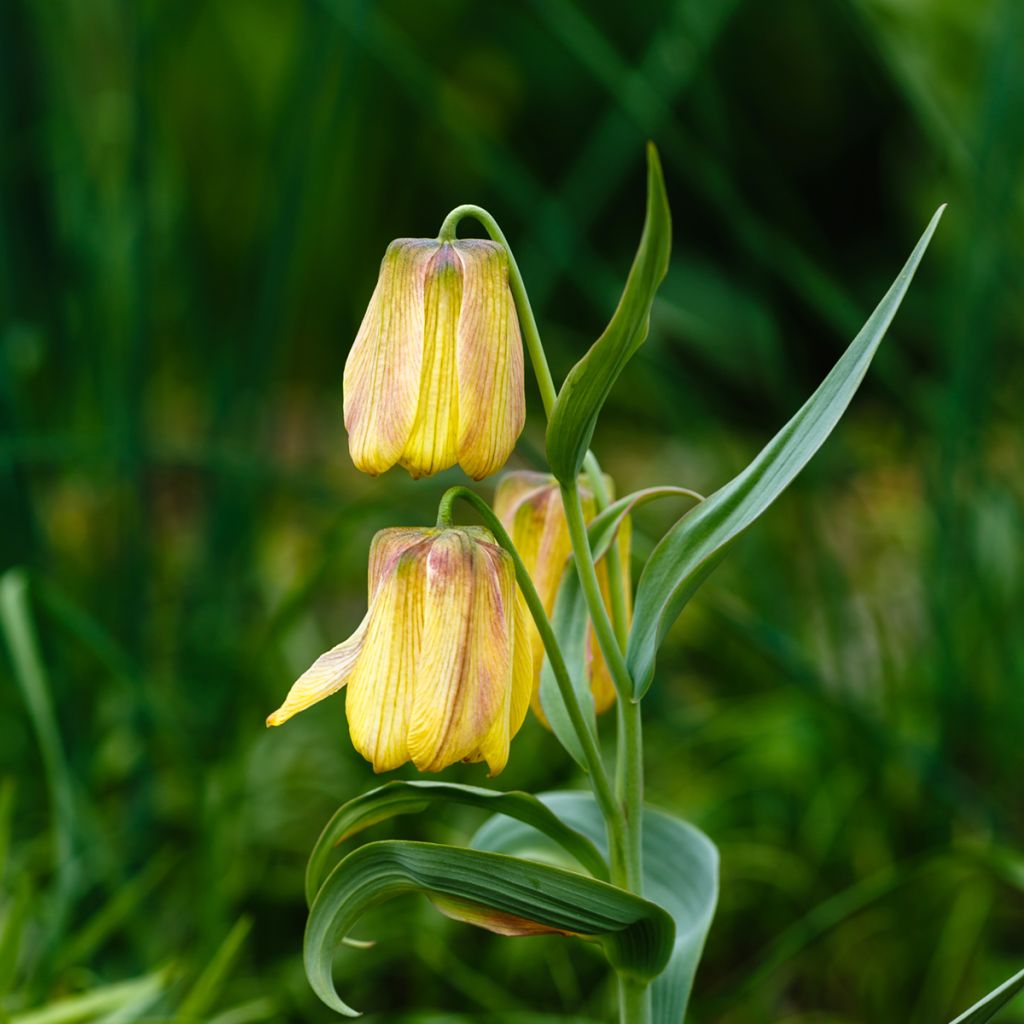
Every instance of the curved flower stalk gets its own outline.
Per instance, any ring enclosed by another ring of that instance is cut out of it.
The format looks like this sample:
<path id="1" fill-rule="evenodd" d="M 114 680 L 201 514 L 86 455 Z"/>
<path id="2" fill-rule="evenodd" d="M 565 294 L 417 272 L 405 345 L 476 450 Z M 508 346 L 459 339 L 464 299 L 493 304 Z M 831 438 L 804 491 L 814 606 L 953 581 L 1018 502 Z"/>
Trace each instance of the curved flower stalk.
<path id="1" fill-rule="evenodd" d="M 507 530 L 534 583 L 548 617 L 552 615 L 562 578 L 572 552 L 572 542 L 558 483 L 550 474 L 528 471 L 514 471 L 503 475 L 498 482 L 494 502 L 494 511 Z M 607 663 L 595 640 L 592 625 L 588 625 L 585 644 L 585 667 L 596 711 L 604 712 L 614 704 L 616 691 Z M 534 689 L 533 709 L 542 722 L 547 723 L 539 698 L 538 685 L 545 652 L 542 640 L 535 626 L 531 624 L 530 633 L 533 657 Z M 628 565 L 631 545 L 631 523 L 626 516 L 618 529 L 618 546 L 622 565 Z M 597 514 L 597 502 L 582 477 L 578 485 L 585 517 L 588 522 Z M 607 562 L 601 558 L 595 567 L 606 609 L 612 608 Z M 629 575 L 624 578 L 624 596 L 628 615 L 630 600 Z M 609 493 L 615 491 L 610 478 L 605 475 L 604 479 Z"/>
<path id="2" fill-rule="evenodd" d="M 508 257 L 503 247 L 485 240 L 398 239 L 390 244 L 381 265 L 380 276 L 346 364 L 344 378 L 344 414 L 352 460 L 359 470 L 377 476 L 399 463 L 415 478 L 433 474 L 458 464 L 476 480 L 496 472 L 506 462 L 523 427 L 525 416 L 522 338 L 509 283 Z"/>
<path id="3" fill-rule="evenodd" d="M 516 586 L 513 561 L 483 527 L 449 529 L 401 528 L 380 531 L 371 545 L 369 571 L 369 611 L 353 636 L 324 654 L 293 685 L 283 705 L 268 718 L 267 725 L 277 725 L 347 685 L 346 710 L 353 745 L 380 773 L 411 761 L 420 771 L 437 772 L 458 761 L 487 761 L 491 776 L 497 775 L 507 763 L 510 741 L 523 723 L 533 688 L 525 603 Z"/>

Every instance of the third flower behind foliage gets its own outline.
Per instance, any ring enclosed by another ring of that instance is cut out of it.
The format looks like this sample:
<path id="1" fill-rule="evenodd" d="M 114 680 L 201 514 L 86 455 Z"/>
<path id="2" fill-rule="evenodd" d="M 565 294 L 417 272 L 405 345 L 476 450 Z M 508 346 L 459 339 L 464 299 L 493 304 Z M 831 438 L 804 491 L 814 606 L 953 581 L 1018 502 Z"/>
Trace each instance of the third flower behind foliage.
<path id="1" fill-rule="evenodd" d="M 561 581 L 572 554 L 572 546 L 558 482 L 548 474 L 526 471 L 514 471 L 501 476 L 496 491 L 493 509 L 507 530 L 528 571 L 549 618 L 552 614 Z M 605 711 L 615 700 L 615 689 L 608 667 L 594 637 L 592 627 L 588 627 L 586 647 L 586 671 L 597 712 Z M 538 631 L 531 621 L 530 629 L 534 677 L 533 708 L 542 721 L 547 721 L 540 706 L 538 682 L 544 657 L 544 648 Z M 629 593 L 630 521 L 627 516 L 619 529 L 618 540 L 628 611 Z M 578 483 L 586 521 L 593 518 L 597 510 L 596 502 L 583 477 Z M 603 558 L 596 567 L 606 609 L 610 606 L 607 563 Z M 611 490 L 611 481 L 605 476 L 606 483 Z"/>
<path id="2" fill-rule="evenodd" d="M 496 472 L 506 462 L 524 425 L 523 341 L 508 281 L 508 256 L 495 242 L 476 240 L 397 239 L 388 247 L 370 303 L 346 363 L 344 378 L 344 412 L 351 456 L 358 470 L 377 475 L 400 463 L 415 477 L 427 476 L 458 464 L 475 480 Z"/>
<path id="3" fill-rule="evenodd" d="M 368 614 L 350 638 L 321 656 L 292 687 L 283 705 L 266 720 L 275 726 L 346 685 L 346 713 L 353 745 L 381 773 L 411 760 L 420 771 L 438 771 L 458 761 L 486 761 L 493 776 L 507 763 L 510 740 L 520 728 L 528 709 L 533 685 L 525 603 L 517 587 L 512 559 L 483 527 L 458 528 L 398 528 L 377 533 L 370 548 Z"/>

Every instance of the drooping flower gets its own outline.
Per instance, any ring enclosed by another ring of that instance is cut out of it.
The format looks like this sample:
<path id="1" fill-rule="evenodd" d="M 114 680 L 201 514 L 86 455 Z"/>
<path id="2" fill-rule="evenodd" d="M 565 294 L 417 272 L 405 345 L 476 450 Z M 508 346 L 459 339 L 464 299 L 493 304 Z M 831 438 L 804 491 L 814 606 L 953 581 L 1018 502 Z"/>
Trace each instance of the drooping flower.
<path id="1" fill-rule="evenodd" d="M 446 529 L 402 528 L 381 530 L 372 541 L 369 562 L 369 607 L 365 618 L 350 638 L 324 654 L 294 683 L 283 705 L 267 719 L 267 725 L 277 725 L 346 685 L 346 713 L 353 745 L 380 772 L 391 770 L 411 760 L 420 771 L 436 772 L 458 761 L 486 761 L 493 777 L 507 762 L 510 741 L 522 725 L 531 698 L 532 682 L 527 609 L 516 584 L 513 561 L 485 528 L 470 527 Z"/>
<path id="2" fill-rule="evenodd" d="M 482 479 L 505 464 L 523 427 L 525 415 L 522 339 L 508 280 L 508 257 L 502 246 L 487 240 L 398 239 L 390 244 L 382 262 L 379 278 L 346 364 L 344 378 L 344 414 L 352 460 L 360 471 L 377 475 L 400 463 L 415 478 L 436 473 L 458 463 L 471 478 Z"/>
<path id="3" fill-rule="evenodd" d="M 528 571 L 548 616 L 552 614 L 561 581 L 572 552 L 571 540 L 557 481 L 549 474 L 527 471 L 514 471 L 503 475 L 497 485 L 493 509 L 508 532 Z M 590 625 L 586 640 L 586 668 L 596 709 L 599 713 L 609 708 L 615 699 L 614 682 Z M 530 630 L 534 678 L 533 708 L 541 720 L 546 722 L 539 700 L 539 679 L 545 651 L 539 634 L 531 619 Z M 632 603 L 628 570 L 631 544 L 631 525 L 628 516 L 619 528 L 618 539 L 627 604 Z M 584 476 L 579 485 L 585 519 L 589 522 L 597 512 L 596 502 Z M 612 608 L 606 558 L 597 562 L 596 569 L 606 609 Z M 612 481 L 605 476 L 610 491 Z"/>

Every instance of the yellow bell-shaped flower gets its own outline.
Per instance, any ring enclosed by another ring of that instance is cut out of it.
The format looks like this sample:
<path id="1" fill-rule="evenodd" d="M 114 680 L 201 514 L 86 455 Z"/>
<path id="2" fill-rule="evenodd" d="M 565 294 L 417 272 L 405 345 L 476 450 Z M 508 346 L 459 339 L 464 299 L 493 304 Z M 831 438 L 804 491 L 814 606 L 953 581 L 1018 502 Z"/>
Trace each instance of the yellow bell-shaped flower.
<path id="1" fill-rule="evenodd" d="M 508 280 L 508 257 L 501 245 L 485 240 L 398 239 L 390 244 L 381 265 L 380 276 L 346 364 L 344 378 L 344 414 L 352 460 L 359 470 L 376 476 L 399 463 L 415 478 L 436 473 L 458 463 L 471 478 L 480 479 L 502 468 L 525 424 L 522 339 Z"/>
<path id="2" fill-rule="evenodd" d="M 549 617 L 553 611 L 561 580 L 572 551 L 571 540 L 557 481 L 549 474 L 527 471 L 515 471 L 503 475 L 497 485 L 493 509 L 505 527 L 521 557 Z M 587 672 L 596 709 L 599 713 L 610 708 L 616 693 L 610 672 L 589 625 L 586 640 Z M 533 708 L 541 721 L 547 723 L 540 704 L 538 683 L 545 651 L 539 634 L 531 619 L 530 630 L 534 680 Z M 627 516 L 620 525 L 617 541 L 624 570 L 623 575 L 627 604 L 632 605 L 628 570 L 631 544 L 631 523 Z M 597 512 L 596 503 L 584 477 L 580 477 L 580 494 L 585 518 L 589 522 Z M 606 608 L 610 608 L 611 602 L 606 561 L 602 558 L 597 562 L 596 569 Z M 605 477 L 610 491 L 612 481 Z"/>
<path id="3" fill-rule="evenodd" d="M 529 634 L 529 614 L 516 584 L 513 560 L 483 527 L 460 528 L 401 528 L 381 530 L 372 541 L 369 562 L 369 609 L 363 621 L 350 638 L 321 656 L 293 685 L 283 705 L 266 720 L 275 726 L 346 685 L 346 713 L 353 745 L 380 773 L 412 761 L 420 771 L 437 772 L 458 761 L 486 761 L 494 777 L 507 763 L 510 741 L 523 723 L 533 687 Z"/>

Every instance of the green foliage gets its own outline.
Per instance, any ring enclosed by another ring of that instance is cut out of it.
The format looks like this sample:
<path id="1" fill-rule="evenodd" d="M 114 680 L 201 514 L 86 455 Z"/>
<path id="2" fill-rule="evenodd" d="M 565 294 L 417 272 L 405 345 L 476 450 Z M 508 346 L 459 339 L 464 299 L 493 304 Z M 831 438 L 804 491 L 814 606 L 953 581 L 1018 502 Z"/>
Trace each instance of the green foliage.
<path id="1" fill-rule="evenodd" d="M 744 471 L 692 510 L 660 541 L 645 566 L 637 590 L 635 620 L 630 634 L 627 659 L 638 699 L 644 695 L 653 680 L 656 652 L 665 634 L 695 591 L 724 556 L 729 547 L 777 498 L 806 465 L 837 424 L 861 382 L 904 297 L 944 210 L 939 208 L 897 278 L 837 364 L 814 393 Z"/>
<path id="2" fill-rule="evenodd" d="M 651 986 L 652 1024 L 677 1024 L 684 1016 L 701 954 L 714 914 L 718 892 L 718 854 L 712 842 L 696 828 L 670 815 L 648 808 L 644 815 L 643 850 L 645 896 L 670 912 L 675 922 L 674 949 L 666 969 Z M 475 847 L 522 856 L 538 856 L 548 844 L 529 825 L 497 817 L 485 823 L 472 840 Z M 599 846 L 605 841 L 602 817 L 590 794 L 559 792 L 540 795 L 540 799 L 571 827 L 590 836 Z"/>
<path id="3" fill-rule="evenodd" d="M 262 720 L 312 658 L 352 630 L 365 608 L 365 547 L 376 528 L 427 522 L 423 510 L 460 476 L 413 485 L 398 471 L 370 483 L 348 467 L 340 409 L 342 364 L 390 239 L 431 233 L 455 202 L 485 203 L 512 240 L 559 380 L 600 333 L 618 302 L 643 215 L 644 140 L 657 142 L 675 218 L 674 256 L 651 313 L 651 332 L 609 395 L 593 444 L 622 494 L 665 480 L 707 493 L 736 474 L 817 385 L 859 327 L 931 210 L 948 200 L 943 225 L 843 426 L 667 632 L 645 708 L 649 799 L 713 835 L 722 853 L 723 891 L 690 1003 L 691 1024 L 811 1021 L 928 1024 L 947 1020 L 1021 966 L 1024 828 L 1019 813 L 1024 727 L 1024 608 L 1021 316 L 1023 5 L 1014 0 L 653 1 L 649 4 L 385 2 L 111 4 L 9 0 L 0 18 L 0 568 L 25 567 L 31 627 L 72 789 L 72 812 L 54 812 L 48 770 L 5 637 L 0 643 L 0 793 L 10 793 L 10 841 L 0 882 L 0 1012 L 22 1016 L 171 971 L 147 1017 L 169 1019 L 242 918 L 254 925 L 208 1003 L 210 1020 L 336 1020 L 307 988 L 296 943 L 305 919 L 301 874 L 321 822 L 371 782 L 345 733 L 340 695 L 267 736 Z M 610 1019 L 614 999 L 603 960 L 587 943 L 492 938 L 403 899 L 375 909 L 346 994 L 391 1024 L 426 1006 L 469 1020 Z M 528 720 L 499 784 L 533 792 L 584 784 L 549 732 Z M 402 819 L 402 836 L 445 843 L 474 830 L 483 811 L 454 806 Z M 62 941 L 51 941 L 60 833 L 71 836 L 77 875 Z M 675 508 L 655 501 L 634 512 L 634 577 Z M 521 458 L 540 466 L 544 428 L 533 391 Z M 468 765 L 443 778 L 483 786 L 484 772 Z M 998 1024 L 1024 1022 L 1020 1001 L 1002 1008 Z"/>
<path id="4" fill-rule="evenodd" d="M 671 917 L 660 907 L 623 890 L 570 871 L 509 856 L 431 844 L 385 841 L 367 844 L 346 856 L 324 881 L 311 908 L 304 946 L 306 973 L 315 992 L 330 1007 L 348 1016 L 359 1015 L 337 996 L 332 976 L 333 952 L 365 910 L 395 896 L 417 891 L 429 895 L 447 915 L 480 924 L 502 934 L 528 934 L 545 930 L 599 941 L 610 963 L 618 971 L 647 981 L 662 972 L 671 954 L 675 928 Z"/>
<path id="5" fill-rule="evenodd" d="M 964 1013 L 957 1017 L 951 1024 L 981 1024 L 992 1019 L 997 1012 L 1008 1004 L 1024 987 L 1024 969 L 995 989 Z"/>
<path id="6" fill-rule="evenodd" d="M 636 510 L 652 501 L 668 497 L 683 497 L 698 501 L 703 500 L 701 496 L 685 488 L 669 486 L 659 486 L 646 488 L 627 495 L 611 503 L 588 523 L 588 537 L 594 559 L 602 558 L 613 541 L 624 519 Z"/>
<path id="7" fill-rule="evenodd" d="M 589 621 L 585 598 L 575 566 L 571 561 L 561 581 L 551 617 L 552 628 L 564 658 L 587 728 L 596 735 L 597 727 L 594 702 L 587 674 L 587 633 Z M 561 743 L 580 767 L 586 770 L 586 763 L 581 743 L 571 723 L 567 709 L 559 691 L 549 659 L 545 655 L 540 676 L 540 700 L 550 727 Z"/>
<path id="8" fill-rule="evenodd" d="M 575 481 L 580 471 L 601 411 L 619 375 L 647 337 L 655 294 L 667 271 L 671 245 L 671 219 L 659 157 L 653 144 L 648 144 L 647 208 L 641 239 L 619 303 L 611 320 L 603 333 L 567 375 L 561 387 L 547 427 L 547 454 L 551 472 L 562 481 Z"/>
<path id="9" fill-rule="evenodd" d="M 339 808 L 325 826 L 311 853 L 306 874 L 306 900 L 311 904 L 322 882 L 331 855 L 338 845 L 365 829 L 395 816 L 416 813 L 447 803 L 463 804 L 506 815 L 529 824 L 556 842 L 595 877 L 607 880 L 607 867 L 602 856 L 586 837 L 565 824 L 534 796 L 521 792 L 503 792 L 491 789 L 418 779 L 406 782 L 394 781 L 357 796 Z"/>

